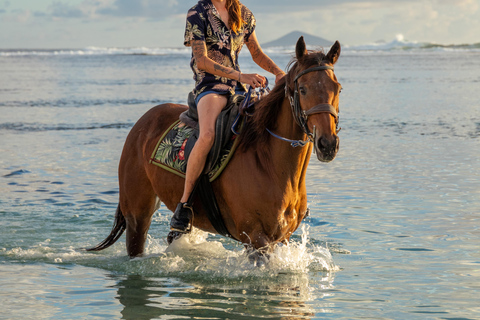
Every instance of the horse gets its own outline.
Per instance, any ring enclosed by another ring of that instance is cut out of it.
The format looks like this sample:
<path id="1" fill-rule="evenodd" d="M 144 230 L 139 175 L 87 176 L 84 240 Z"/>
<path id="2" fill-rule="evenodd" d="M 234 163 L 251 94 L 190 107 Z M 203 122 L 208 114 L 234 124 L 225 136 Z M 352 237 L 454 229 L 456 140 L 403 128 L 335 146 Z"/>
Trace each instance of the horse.
<path id="1" fill-rule="evenodd" d="M 339 148 L 338 128 L 339 94 L 342 89 L 335 75 L 333 66 L 339 58 L 341 49 L 339 42 L 335 42 L 328 52 L 307 50 L 304 38 L 300 37 L 296 44 L 294 57 L 287 67 L 289 72 L 274 87 L 268 95 L 255 103 L 255 111 L 246 119 L 242 132 L 238 135 L 239 145 L 225 170 L 212 184 L 225 225 L 232 237 L 256 252 L 271 252 L 275 245 L 281 243 L 288 244 L 289 239 L 307 214 L 306 172 L 313 148 L 319 161 L 330 162 L 335 158 Z M 126 229 L 126 247 L 128 255 L 133 258 L 142 255 L 153 214 L 163 204 L 173 212 L 183 193 L 184 179 L 155 165 L 148 163 L 159 138 L 179 117 L 188 107 L 184 105 L 168 103 L 151 108 L 137 121 L 127 136 L 119 164 L 119 203 L 116 211 L 114 225 L 109 236 L 102 242 L 87 251 L 97 251 L 105 249 L 115 243 Z M 194 213 L 193 226 L 215 235 L 216 231 L 207 217 L 206 211 L 200 205 Z"/>

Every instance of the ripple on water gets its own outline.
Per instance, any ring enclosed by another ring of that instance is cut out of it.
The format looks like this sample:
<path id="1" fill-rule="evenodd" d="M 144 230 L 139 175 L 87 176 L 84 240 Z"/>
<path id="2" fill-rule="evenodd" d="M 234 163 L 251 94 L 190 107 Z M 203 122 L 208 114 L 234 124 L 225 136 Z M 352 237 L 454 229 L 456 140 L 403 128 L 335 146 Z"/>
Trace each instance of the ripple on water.
<path id="1" fill-rule="evenodd" d="M 5 175 L 2 176 L 6 178 L 22 175 L 25 174 L 30 173 L 30 171 L 23 169 L 19 169 L 21 170 L 16 170 L 9 173 Z"/>

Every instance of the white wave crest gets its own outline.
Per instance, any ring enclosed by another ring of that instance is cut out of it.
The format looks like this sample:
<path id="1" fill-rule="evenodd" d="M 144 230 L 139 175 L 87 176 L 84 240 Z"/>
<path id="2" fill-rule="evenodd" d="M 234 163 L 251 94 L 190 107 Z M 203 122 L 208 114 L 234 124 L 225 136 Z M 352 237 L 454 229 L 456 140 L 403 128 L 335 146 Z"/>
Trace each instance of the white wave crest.
<path id="1" fill-rule="evenodd" d="M 191 49 L 187 48 L 159 48 L 137 47 L 128 48 L 108 47 L 92 47 L 94 46 L 81 49 L 38 49 L 0 50 L 0 56 L 8 57 L 19 56 L 82 56 L 105 55 L 180 55 L 191 54 Z"/>
<path id="2" fill-rule="evenodd" d="M 0 50 L 0 57 L 33 56 L 78 56 L 133 55 L 158 55 L 162 56 L 191 55 L 191 49 L 186 47 L 172 48 L 132 47 L 128 48 L 112 47 L 100 47 L 92 46 L 81 49 L 21 49 L 17 50 L 13 49 L 4 49 Z M 361 45 L 349 45 L 342 42 L 342 49 L 348 53 L 365 52 L 384 52 L 382 53 L 405 51 L 425 51 L 429 52 L 434 51 L 439 52 L 462 51 L 471 51 L 476 52 L 480 51 L 480 43 L 470 44 L 465 44 L 447 45 L 429 42 L 408 41 L 402 34 L 397 34 L 392 41 L 382 41 Z M 294 53 L 294 45 L 289 46 L 265 48 L 265 52 L 272 55 L 279 54 L 279 55 L 290 54 Z M 308 46 L 312 51 L 319 48 L 315 46 Z"/>

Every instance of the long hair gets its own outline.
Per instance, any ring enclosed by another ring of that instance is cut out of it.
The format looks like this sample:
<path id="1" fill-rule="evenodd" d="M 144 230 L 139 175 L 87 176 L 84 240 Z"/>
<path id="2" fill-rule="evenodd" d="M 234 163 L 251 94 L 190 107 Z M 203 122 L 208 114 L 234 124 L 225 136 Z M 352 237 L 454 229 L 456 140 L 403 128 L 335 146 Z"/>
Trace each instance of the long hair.
<path id="1" fill-rule="evenodd" d="M 236 33 L 240 30 L 242 26 L 245 22 L 242 17 L 241 6 L 240 1 L 238 0 L 227 0 L 226 3 L 226 8 L 228 12 L 229 16 L 229 25 L 230 29 Z"/>

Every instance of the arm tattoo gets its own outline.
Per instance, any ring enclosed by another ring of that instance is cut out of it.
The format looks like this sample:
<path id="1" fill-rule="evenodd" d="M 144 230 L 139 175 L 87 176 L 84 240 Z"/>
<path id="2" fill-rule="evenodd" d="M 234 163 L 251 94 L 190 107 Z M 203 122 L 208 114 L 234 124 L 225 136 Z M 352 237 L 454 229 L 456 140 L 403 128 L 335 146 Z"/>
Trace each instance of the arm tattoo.
<path id="1" fill-rule="evenodd" d="M 201 57 L 206 56 L 206 46 L 204 42 L 199 40 L 195 41 L 192 41 L 192 51 L 195 58 L 195 59 L 199 60 Z"/>
<path id="2" fill-rule="evenodd" d="M 192 41 L 192 51 L 198 67 L 206 71 L 222 77 L 228 77 L 226 78 L 236 79 L 236 77 L 232 77 L 232 74 L 235 75 L 237 71 L 231 68 L 226 67 L 219 64 L 208 58 L 206 46 L 205 42 L 200 40 L 195 40 L 197 41 Z"/>
<path id="3" fill-rule="evenodd" d="M 228 75 L 233 74 L 231 73 L 237 72 L 231 68 L 228 68 L 221 65 L 217 63 L 214 63 L 214 67 L 213 65 L 215 71 L 219 71 L 224 73 Z"/>
<path id="4" fill-rule="evenodd" d="M 257 41 L 247 41 L 247 46 L 255 63 L 265 70 L 273 74 L 275 74 L 281 72 L 274 62 L 263 52 L 259 45 Z"/>

